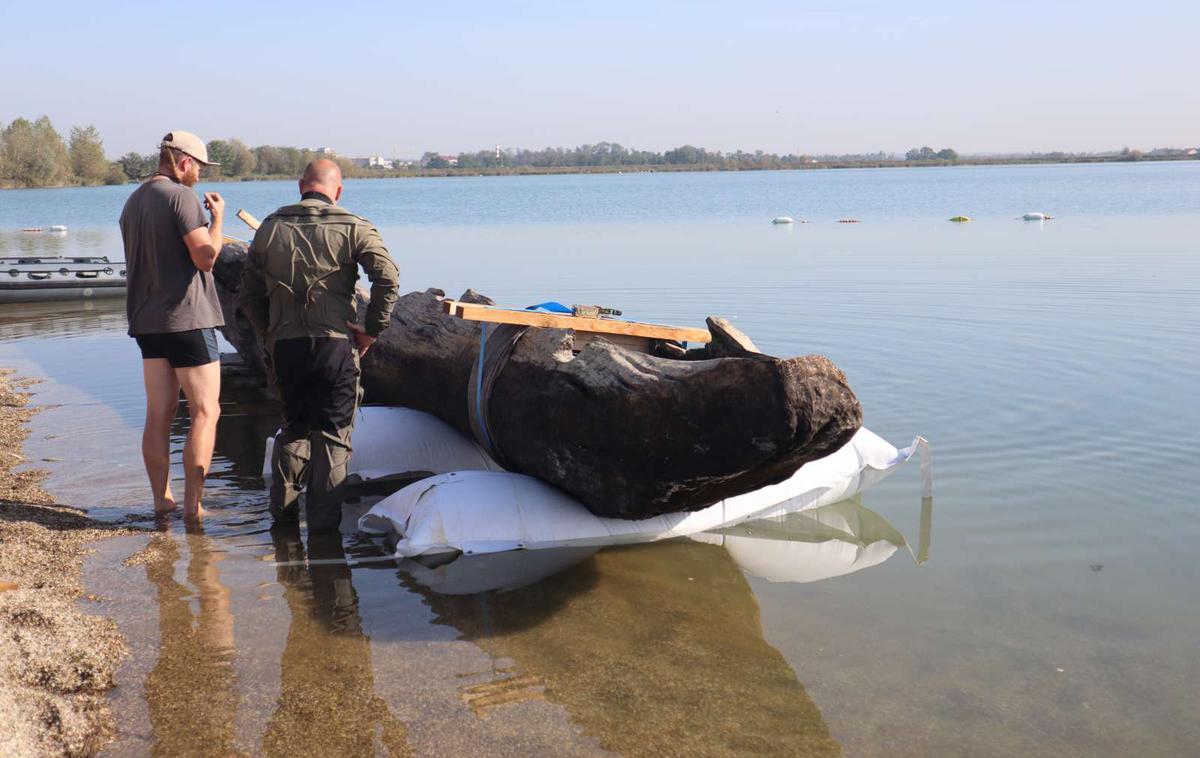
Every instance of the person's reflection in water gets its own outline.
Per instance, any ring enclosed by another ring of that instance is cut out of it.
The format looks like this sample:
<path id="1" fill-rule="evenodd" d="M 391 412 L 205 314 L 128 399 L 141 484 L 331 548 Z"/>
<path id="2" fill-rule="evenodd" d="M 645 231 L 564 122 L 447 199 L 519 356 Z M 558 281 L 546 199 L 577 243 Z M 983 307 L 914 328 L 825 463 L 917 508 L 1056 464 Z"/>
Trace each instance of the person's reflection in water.
<path id="1" fill-rule="evenodd" d="M 228 755 L 234 753 L 233 730 L 238 701 L 233 663 L 234 641 L 229 589 L 220 582 L 219 564 L 225 555 L 213 549 L 211 541 L 201 534 L 189 534 L 186 539 L 189 556 L 186 572 L 187 587 L 175 580 L 175 566 L 180 556 L 180 543 L 169 534 L 154 535 L 147 549 L 146 576 L 156 589 L 160 623 L 160 649 L 158 661 L 146 678 L 145 689 L 155 741 L 154 755 Z M 192 598 L 198 598 L 198 615 L 193 612 Z"/>
<path id="2" fill-rule="evenodd" d="M 386 703 L 375 694 L 369 637 L 364 635 L 340 533 L 309 534 L 307 562 L 299 530 L 293 525 L 272 529 L 279 577 L 292 618 L 281 663 L 281 692 L 276 710 L 269 721 L 263 741 L 263 752 L 268 755 L 374 755 L 377 730 L 389 755 L 409 755 L 406 726 L 392 715 Z"/>

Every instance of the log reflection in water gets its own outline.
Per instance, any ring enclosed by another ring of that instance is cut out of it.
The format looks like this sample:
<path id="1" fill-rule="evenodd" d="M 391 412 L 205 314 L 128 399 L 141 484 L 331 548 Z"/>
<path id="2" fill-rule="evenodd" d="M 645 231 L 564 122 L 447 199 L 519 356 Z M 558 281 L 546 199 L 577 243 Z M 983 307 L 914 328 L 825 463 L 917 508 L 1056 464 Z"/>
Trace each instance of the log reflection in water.
<path id="1" fill-rule="evenodd" d="M 406 579 L 425 595 L 439 622 L 452 626 L 495 658 L 512 658 L 522 674 L 541 684 L 544 698 L 564 706 L 586 734 L 598 738 L 602 747 L 630 755 L 716 755 L 727 754 L 836 755 L 840 752 L 818 710 L 781 654 L 764 641 L 756 601 L 739 567 L 724 549 L 691 541 L 607 549 L 546 581 L 507 592 L 488 592 L 471 596 L 438 594 Z"/>
<path id="2" fill-rule="evenodd" d="M 234 482 L 249 489 L 258 490 L 262 487 L 263 457 L 267 439 L 275 434 L 281 422 L 278 406 L 274 401 L 263 398 L 258 391 L 223 387 L 222 392 L 222 415 L 216 431 L 214 450 L 224 464 L 221 471 L 214 473 L 216 477 Z"/>

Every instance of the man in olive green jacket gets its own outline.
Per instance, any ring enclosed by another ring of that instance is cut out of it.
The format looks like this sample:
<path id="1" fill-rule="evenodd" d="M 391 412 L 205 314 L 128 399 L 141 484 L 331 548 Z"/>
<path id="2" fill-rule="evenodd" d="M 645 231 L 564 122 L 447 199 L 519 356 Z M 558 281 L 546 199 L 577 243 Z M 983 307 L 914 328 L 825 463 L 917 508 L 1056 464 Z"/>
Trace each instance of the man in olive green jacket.
<path id="1" fill-rule="evenodd" d="M 307 483 L 306 515 L 310 531 L 337 530 L 341 519 L 341 492 L 352 450 L 351 437 L 359 390 L 359 361 L 387 325 L 398 294 L 398 271 L 373 224 L 335 205 L 343 190 L 340 168 L 330 160 L 310 162 L 300 182 L 301 202 L 283 207 L 265 219 L 255 235 L 243 273 L 238 300 L 265 348 L 283 403 L 283 425 L 274 445 L 270 512 L 278 524 L 298 520 L 298 496 Z M 372 284 L 364 325 L 356 323 L 354 296 L 360 265 Z"/>

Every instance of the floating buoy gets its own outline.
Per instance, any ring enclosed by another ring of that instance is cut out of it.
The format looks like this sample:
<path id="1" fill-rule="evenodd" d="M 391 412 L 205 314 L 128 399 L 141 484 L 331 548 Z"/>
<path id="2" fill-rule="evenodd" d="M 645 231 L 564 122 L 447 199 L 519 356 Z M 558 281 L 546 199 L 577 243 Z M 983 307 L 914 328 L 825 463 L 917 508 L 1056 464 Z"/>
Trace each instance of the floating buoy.
<path id="1" fill-rule="evenodd" d="M 948 219 L 949 221 L 959 223 L 969 222 L 973 220 L 970 217 L 962 215 L 958 215 Z"/>
<path id="2" fill-rule="evenodd" d="M 794 224 L 794 219 L 790 217 L 786 216 L 779 216 L 772 219 L 772 224 Z"/>
<path id="3" fill-rule="evenodd" d="M 1040 212 L 1029 212 L 1024 214 L 1021 218 L 1028 221 L 1039 221 L 1052 219 L 1053 217 L 1047 214 Z"/>
<path id="4" fill-rule="evenodd" d="M 838 219 L 838 223 L 850 224 L 853 223 L 859 223 L 859 219 L 849 218 Z"/>
<path id="5" fill-rule="evenodd" d="M 52 232 L 64 232 L 69 231 L 67 227 L 63 225 L 54 225 L 47 228 Z"/>

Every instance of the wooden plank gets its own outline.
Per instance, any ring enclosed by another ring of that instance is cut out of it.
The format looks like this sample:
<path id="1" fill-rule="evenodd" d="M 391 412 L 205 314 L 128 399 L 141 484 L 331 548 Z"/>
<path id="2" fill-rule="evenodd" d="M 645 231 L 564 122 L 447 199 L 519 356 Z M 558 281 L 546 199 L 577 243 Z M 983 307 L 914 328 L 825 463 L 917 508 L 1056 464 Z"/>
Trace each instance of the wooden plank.
<path id="1" fill-rule="evenodd" d="M 445 300 L 442 307 L 449 314 L 467 320 L 494 323 L 502 323 L 544 328 L 570 329 L 580 332 L 658 339 L 674 340 L 684 342 L 709 343 L 712 337 L 706 329 L 693 328 L 606 319 L 594 319 L 524 310 L 516 310 Z"/>
<path id="2" fill-rule="evenodd" d="M 518 675 L 505 679 L 490 681 L 468 686 L 460 686 L 461 698 L 465 700 L 469 700 L 496 693 L 540 686 L 544 686 L 544 682 L 538 677 L 534 675 Z"/>
<path id="3" fill-rule="evenodd" d="M 235 215 L 253 230 L 257 230 L 262 223 L 252 215 L 243 209 L 239 209 Z"/>

